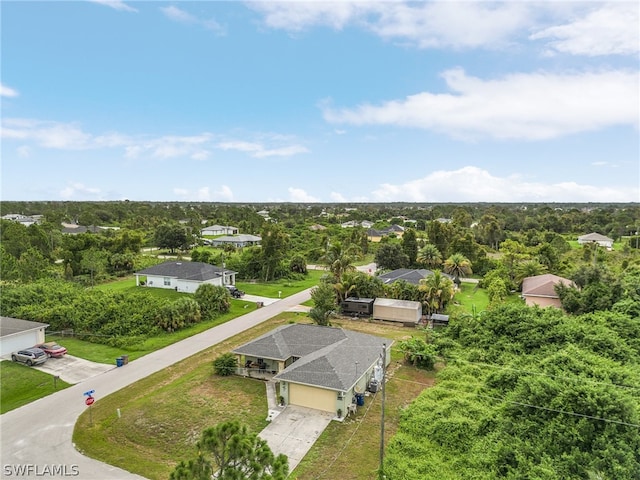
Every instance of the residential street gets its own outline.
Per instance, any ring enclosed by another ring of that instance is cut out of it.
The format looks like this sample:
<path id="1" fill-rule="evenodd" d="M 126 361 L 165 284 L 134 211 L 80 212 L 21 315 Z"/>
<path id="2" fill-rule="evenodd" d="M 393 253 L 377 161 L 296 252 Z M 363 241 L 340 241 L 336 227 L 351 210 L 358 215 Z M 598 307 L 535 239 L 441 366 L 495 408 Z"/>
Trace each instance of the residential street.
<path id="1" fill-rule="evenodd" d="M 147 355 L 120 368 L 116 368 L 66 389 L 0 416 L 2 472 L 0 478 L 32 479 L 53 478 L 72 478 L 92 480 L 123 480 L 144 478 L 81 455 L 72 444 L 72 436 L 74 425 L 79 415 L 86 409 L 84 391 L 95 390 L 94 396 L 98 402 L 106 396 L 149 375 L 267 320 L 276 315 L 309 299 L 311 288 L 255 310 L 243 316 Z"/>

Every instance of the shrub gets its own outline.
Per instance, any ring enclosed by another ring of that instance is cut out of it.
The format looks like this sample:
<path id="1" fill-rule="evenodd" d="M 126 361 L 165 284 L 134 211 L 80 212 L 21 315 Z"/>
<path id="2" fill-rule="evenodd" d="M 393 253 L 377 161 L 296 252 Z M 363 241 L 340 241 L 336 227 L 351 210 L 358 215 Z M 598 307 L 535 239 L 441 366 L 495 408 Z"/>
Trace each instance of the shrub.
<path id="1" fill-rule="evenodd" d="M 223 376 L 227 376 L 232 375 L 235 371 L 237 367 L 237 363 L 236 356 L 229 352 L 220 356 L 214 360 L 214 370 L 217 375 Z"/>

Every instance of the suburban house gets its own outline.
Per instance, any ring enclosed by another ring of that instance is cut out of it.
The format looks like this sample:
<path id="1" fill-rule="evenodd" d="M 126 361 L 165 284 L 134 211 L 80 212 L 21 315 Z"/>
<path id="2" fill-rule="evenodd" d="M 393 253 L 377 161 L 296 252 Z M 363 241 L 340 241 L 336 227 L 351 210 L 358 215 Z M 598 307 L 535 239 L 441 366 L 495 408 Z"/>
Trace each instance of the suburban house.
<path id="1" fill-rule="evenodd" d="M 404 227 L 395 224 L 387 228 L 379 230 L 371 228 L 367 230 L 367 235 L 369 240 L 375 242 L 379 242 L 383 237 L 391 235 L 396 236 L 401 238 L 404 233 Z"/>
<path id="2" fill-rule="evenodd" d="M 234 350 L 239 365 L 238 374 L 249 376 L 262 372 L 273 376 L 273 380 L 279 382 L 281 402 L 336 413 L 340 410 L 346 414 L 350 406 L 357 404 L 355 398 L 363 394 L 368 389 L 372 391 L 382 379 L 382 354 L 385 350 L 385 367 L 391 360 L 390 348 L 394 340 L 342 329 L 308 324 L 287 324 L 279 327 Z"/>
<path id="3" fill-rule="evenodd" d="M 259 245 L 262 237 L 248 234 L 241 234 L 239 235 L 231 235 L 218 237 L 211 240 L 210 244 L 213 246 L 223 246 L 230 245 L 235 247 L 240 248 L 248 246 Z"/>
<path id="4" fill-rule="evenodd" d="M 551 274 L 545 274 L 524 278 L 522 285 L 522 297 L 525 301 L 526 305 L 531 306 L 536 305 L 543 307 L 554 306 L 552 307 L 562 308 L 559 297 L 555 291 L 555 286 L 559 284 L 563 284 L 567 286 L 575 286 L 571 280 Z"/>
<path id="5" fill-rule="evenodd" d="M 178 261 L 171 260 L 145 269 L 135 273 L 137 286 L 144 285 L 154 288 L 174 289 L 179 292 L 194 293 L 200 285 L 207 283 L 217 286 L 234 285 L 236 272 L 202 262 Z M 147 280 L 140 280 L 144 276 Z"/>
<path id="6" fill-rule="evenodd" d="M 212 236 L 219 235 L 236 235 L 239 231 L 237 227 L 230 226 L 214 225 L 206 227 L 201 230 L 201 235 L 203 236 L 208 235 Z"/>
<path id="7" fill-rule="evenodd" d="M 32 347 L 37 344 L 45 342 L 45 330 L 49 325 L 44 323 L 1 316 L 0 319 L 0 356 L 10 355 L 14 351 Z"/>
<path id="8" fill-rule="evenodd" d="M 383 281 L 384 284 L 390 284 L 394 282 L 402 280 L 415 285 L 419 285 L 421 280 L 422 280 L 433 274 L 433 271 L 425 269 L 410 269 L 402 268 L 379 275 L 378 278 Z M 452 276 L 448 274 L 442 273 L 442 275 L 452 280 Z"/>
<path id="9" fill-rule="evenodd" d="M 92 233 L 102 233 L 108 230 L 107 228 L 92 225 L 88 226 L 77 225 L 73 224 L 63 224 L 61 232 L 64 234 L 68 234 L 75 235 L 73 234 Z"/>
<path id="10" fill-rule="evenodd" d="M 614 240 L 598 233 L 590 233 L 585 235 L 578 237 L 578 243 L 581 245 L 591 243 L 596 243 L 599 245 L 608 249 L 612 249 Z"/>
<path id="11" fill-rule="evenodd" d="M 28 226 L 39 223 L 43 217 L 43 215 L 33 215 L 29 216 L 20 214 L 7 214 L 0 217 L 4 220 L 14 221 L 23 225 Z"/>
<path id="12" fill-rule="evenodd" d="M 342 229 L 343 228 L 351 228 L 360 227 L 360 226 L 367 229 L 372 227 L 374 223 L 370 221 L 364 220 L 360 222 L 355 220 L 353 220 L 341 224 Z"/>

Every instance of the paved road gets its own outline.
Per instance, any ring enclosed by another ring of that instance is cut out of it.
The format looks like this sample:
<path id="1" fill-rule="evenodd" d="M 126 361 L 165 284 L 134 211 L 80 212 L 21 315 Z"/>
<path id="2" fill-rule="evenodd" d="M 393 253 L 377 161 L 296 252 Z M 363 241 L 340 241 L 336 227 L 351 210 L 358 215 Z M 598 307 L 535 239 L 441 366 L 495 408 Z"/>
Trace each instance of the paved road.
<path id="1" fill-rule="evenodd" d="M 263 307 L 231 321 L 213 328 L 138 359 L 121 368 L 114 369 L 0 416 L 0 428 L 1 440 L 0 457 L 2 464 L 0 479 L 19 479 L 68 478 L 94 480 L 124 480 L 143 479 L 141 477 L 81 455 L 72 444 L 72 436 L 74 425 L 78 417 L 85 409 L 83 392 L 93 389 L 97 400 L 164 368 L 265 321 L 281 312 L 310 299 L 311 288 Z"/>

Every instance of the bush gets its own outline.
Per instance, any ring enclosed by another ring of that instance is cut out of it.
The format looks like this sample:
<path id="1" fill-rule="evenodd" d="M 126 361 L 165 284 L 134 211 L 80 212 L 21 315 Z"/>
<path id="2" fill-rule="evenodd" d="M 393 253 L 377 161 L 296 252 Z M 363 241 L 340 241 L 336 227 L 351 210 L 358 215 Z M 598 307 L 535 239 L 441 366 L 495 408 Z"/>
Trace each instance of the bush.
<path id="1" fill-rule="evenodd" d="M 229 352 L 220 356 L 214 360 L 214 370 L 217 375 L 223 376 L 227 376 L 232 375 L 235 371 L 237 367 L 237 363 L 236 356 Z"/>

